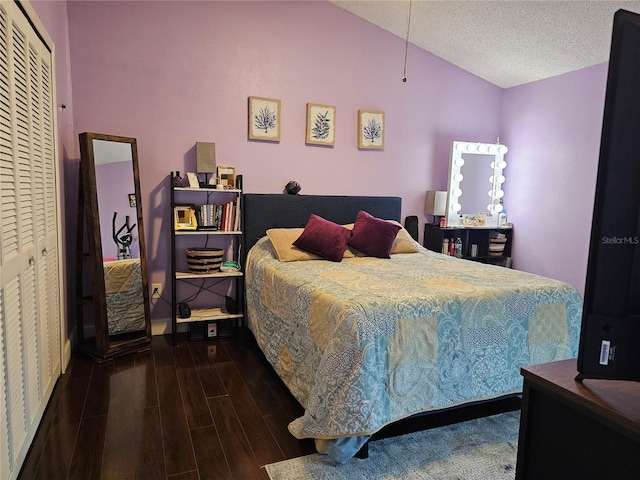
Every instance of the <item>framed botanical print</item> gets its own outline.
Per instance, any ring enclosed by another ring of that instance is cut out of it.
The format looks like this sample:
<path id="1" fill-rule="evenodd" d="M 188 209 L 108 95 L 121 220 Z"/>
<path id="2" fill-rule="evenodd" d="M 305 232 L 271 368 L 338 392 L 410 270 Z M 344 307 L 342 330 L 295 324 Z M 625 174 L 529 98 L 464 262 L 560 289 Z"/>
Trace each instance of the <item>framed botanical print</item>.
<path id="1" fill-rule="evenodd" d="M 335 128 L 336 110 L 335 106 L 322 105 L 309 103 L 307 105 L 306 132 L 306 144 L 333 146 L 335 141 Z"/>
<path id="2" fill-rule="evenodd" d="M 249 139 L 280 142 L 281 112 L 281 100 L 275 99 L 251 96 L 249 98 L 248 135 Z"/>
<path id="3" fill-rule="evenodd" d="M 383 111 L 358 110 L 358 149 L 384 149 L 384 131 L 385 127 L 384 122 L 385 115 Z"/>

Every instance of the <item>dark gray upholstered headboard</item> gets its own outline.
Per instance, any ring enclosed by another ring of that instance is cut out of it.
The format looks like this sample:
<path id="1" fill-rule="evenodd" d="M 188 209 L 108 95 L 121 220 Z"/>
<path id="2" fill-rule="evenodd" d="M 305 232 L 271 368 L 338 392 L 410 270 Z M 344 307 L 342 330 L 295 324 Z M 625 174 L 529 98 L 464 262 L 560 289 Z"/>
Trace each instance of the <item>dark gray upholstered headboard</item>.
<path id="1" fill-rule="evenodd" d="M 398 197 L 352 196 L 289 195 L 285 194 L 244 194 L 243 199 L 244 206 L 242 207 L 244 240 L 242 257 L 243 263 L 247 253 L 258 240 L 265 235 L 267 229 L 274 228 L 285 228 L 304 227 L 311 212 L 339 224 L 353 223 L 359 210 L 363 210 L 376 217 L 401 222 L 401 213 L 402 199 Z"/>

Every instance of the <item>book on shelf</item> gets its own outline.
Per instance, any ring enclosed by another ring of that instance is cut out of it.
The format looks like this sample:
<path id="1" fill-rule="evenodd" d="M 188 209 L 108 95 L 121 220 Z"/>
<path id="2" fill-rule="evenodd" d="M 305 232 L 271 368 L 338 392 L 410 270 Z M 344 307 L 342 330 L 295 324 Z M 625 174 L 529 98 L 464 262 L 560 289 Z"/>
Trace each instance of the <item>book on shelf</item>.
<path id="1" fill-rule="evenodd" d="M 220 230 L 225 230 L 225 228 L 227 213 L 226 205 L 227 204 L 219 206 L 221 207 L 220 226 Z"/>
<path id="2" fill-rule="evenodd" d="M 224 226 L 225 231 L 230 231 L 232 230 L 234 210 L 233 207 L 233 202 L 228 202 L 225 206 L 227 213 L 226 217 L 225 228 Z"/>
<path id="3" fill-rule="evenodd" d="M 236 200 L 235 209 L 235 217 L 234 228 L 232 228 L 236 231 L 240 231 L 240 210 L 241 196 L 238 196 Z"/>
<path id="4" fill-rule="evenodd" d="M 199 227 L 206 229 L 225 231 L 239 231 L 240 227 L 240 196 L 234 201 L 230 201 L 224 204 L 208 204 L 196 206 L 196 214 Z"/>
<path id="5" fill-rule="evenodd" d="M 198 205 L 196 208 L 198 224 L 200 228 L 211 229 L 218 229 L 215 220 L 215 205 L 206 204 L 204 205 Z"/>

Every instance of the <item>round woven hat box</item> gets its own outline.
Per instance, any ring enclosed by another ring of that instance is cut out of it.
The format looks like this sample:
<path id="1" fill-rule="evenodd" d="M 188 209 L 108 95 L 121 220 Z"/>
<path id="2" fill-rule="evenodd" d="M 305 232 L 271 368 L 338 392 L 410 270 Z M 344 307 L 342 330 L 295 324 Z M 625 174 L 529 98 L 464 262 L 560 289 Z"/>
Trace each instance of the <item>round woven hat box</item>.
<path id="1" fill-rule="evenodd" d="M 196 273 L 208 273 L 216 271 L 219 271 L 223 260 L 224 250 L 216 248 L 190 248 L 186 250 L 187 263 L 189 271 Z"/>

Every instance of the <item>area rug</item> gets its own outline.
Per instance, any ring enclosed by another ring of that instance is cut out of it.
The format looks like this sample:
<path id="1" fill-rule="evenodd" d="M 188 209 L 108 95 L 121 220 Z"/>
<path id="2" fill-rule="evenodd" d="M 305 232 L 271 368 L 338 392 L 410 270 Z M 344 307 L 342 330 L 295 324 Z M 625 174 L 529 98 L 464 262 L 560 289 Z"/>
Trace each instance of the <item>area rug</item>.
<path id="1" fill-rule="evenodd" d="M 369 458 L 362 460 L 355 458 L 343 465 L 335 466 L 323 455 L 315 454 L 266 465 L 267 473 L 272 480 L 365 480 L 380 479 L 388 480 L 403 479 L 427 480 L 440 479 L 479 480 L 513 480 L 515 476 L 516 457 L 520 412 L 515 411 L 414 433 L 380 440 L 369 443 Z"/>

